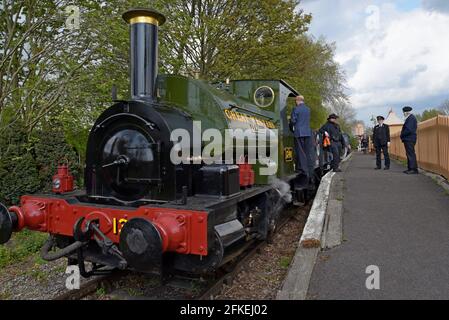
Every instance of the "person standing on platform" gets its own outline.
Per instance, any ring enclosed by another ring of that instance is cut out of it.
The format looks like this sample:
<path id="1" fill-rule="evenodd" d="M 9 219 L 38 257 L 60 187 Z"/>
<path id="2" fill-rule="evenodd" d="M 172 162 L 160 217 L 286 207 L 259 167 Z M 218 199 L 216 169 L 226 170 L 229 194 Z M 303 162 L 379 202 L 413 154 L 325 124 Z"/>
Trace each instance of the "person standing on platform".
<path id="1" fill-rule="evenodd" d="M 296 168 L 296 172 L 302 172 L 310 178 L 313 178 L 313 162 L 311 152 L 312 154 L 312 131 L 310 125 L 311 112 L 309 107 L 305 104 L 303 96 L 300 95 L 296 97 L 296 105 L 291 114 L 291 124 L 293 129 L 295 140 Z"/>
<path id="2" fill-rule="evenodd" d="M 369 142 L 368 138 L 366 134 L 364 134 L 361 139 L 361 151 L 365 152 L 363 153 L 366 154 L 368 152 Z"/>
<path id="3" fill-rule="evenodd" d="M 388 125 L 384 124 L 385 117 L 381 116 L 378 116 L 377 119 L 378 124 L 374 127 L 373 134 L 373 141 L 376 151 L 376 170 L 381 170 L 381 157 L 383 152 L 385 163 L 384 170 L 390 170 L 390 159 L 388 149 L 390 145 L 390 130 Z"/>
<path id="4" fill-rule="evenodd" d="M 403 108 L 404 116 L 406 119 L 402 129 L 400 137 L 404 145 L 406 153 L 407 159 L 408 170 L 404 171 L 405 174 L 418 174 L 418 167 L 416 155 L 415 151 L 415 147 L 417 140 L 417 129 L 418 123 L 416 117 L 412 113 L 412 108 L 408 106 Z"/>
<path id="5" fill-rule="evenodd" d="M 324 136 L 328 136 L 330 140 L 330 149 L 332 153 L 332 159 L 331 166 L 334 172 L 341 172 L 339 167 L 340 161 L 340 147 L 344 148 L 345 144 L 340 127 L 337 122 L 338 116 L 335 114 L 331 114 L 328 118 L 328 122 L 322 126 L 319 132 Z"/>

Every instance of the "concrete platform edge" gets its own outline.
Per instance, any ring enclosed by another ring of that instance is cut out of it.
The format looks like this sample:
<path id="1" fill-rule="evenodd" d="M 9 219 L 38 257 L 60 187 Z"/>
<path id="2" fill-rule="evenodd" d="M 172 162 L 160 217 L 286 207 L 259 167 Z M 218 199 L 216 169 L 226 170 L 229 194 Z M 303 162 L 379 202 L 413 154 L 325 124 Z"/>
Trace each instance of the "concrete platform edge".
<path id="1" fill-rule="evenodd" d="M 316 260 L 321 247 L 322 241 L 326 242 L 326 236 L 324 231 L 328 231 L 324 227 L 326 220 L 326 213 L 329 201 L 329 196 L 331 188 L 332 180 L 335 175 L 333 172 L 328 172 L 323 178 L 313 204 L 302 235 L 300 241 L 298 248 L 283 284 L 282 289 L 277 292 L 276 300 L 305 300 L 307 295 L 308 288 Z M 332 246 L 336 243 L 339 236 L 333 232 L 332 240 Z M 351 159 L 352 153 L 341 162 L 344 163 Z M 343 209 L 341 206 L 341 215 Z M 306 246 L 304 247 L 304 240 Z"/>

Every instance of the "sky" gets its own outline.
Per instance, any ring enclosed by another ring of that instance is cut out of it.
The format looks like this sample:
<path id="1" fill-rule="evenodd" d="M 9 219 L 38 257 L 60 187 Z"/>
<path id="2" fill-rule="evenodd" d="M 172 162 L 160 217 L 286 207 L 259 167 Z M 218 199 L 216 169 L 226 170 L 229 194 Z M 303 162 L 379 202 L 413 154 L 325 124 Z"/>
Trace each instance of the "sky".
<path id="1" fill-rule="evenodd" d="M 299 6 L 305 13 L 311 13 L 313 18 L 309 33 L 316 38 L 324 37 L 328 42 L 336 42 L 336 60 L 346 73 L 348 92 L 353 107 L 357 110 L 357 118 L 369 125 L 371 116 L 387 115 L 391 107 L 400 116 L 404 105 L 411 105 L 417 114 L 425 109 L 439 106 L 444 100 L 449 98 L 449 0 L 302 0 Z"/>

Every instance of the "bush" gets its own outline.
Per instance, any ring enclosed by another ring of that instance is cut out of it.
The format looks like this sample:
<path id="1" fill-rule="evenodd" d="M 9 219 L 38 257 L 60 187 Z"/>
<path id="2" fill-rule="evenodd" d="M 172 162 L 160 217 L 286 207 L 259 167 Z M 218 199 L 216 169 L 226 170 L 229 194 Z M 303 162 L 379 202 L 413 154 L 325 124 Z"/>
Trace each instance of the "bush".
<path id="1" fill-rule="evenodd" d="M 58 163 L 64 163 L 68 162 L 71 174 L 73 174 L 79 187 L 82 183 L 81 179 L 82 175 L 82 168 L 79 162 L 79 158 L 74 148 L 69 145 L 65 140 L 63 128 L 61 124 L 57 122 L 52 122 L 51 126 L 47 126 L 40 130 L 36 134 L 36 142 L 34 145 L 34 150 L 39 173 L 39 178 L 41 182 L 41 191 L 46 192 L 50 192 L 52 187 L 52 178 L 56 171 Z"/>
<path id="2" fill-rule="evenodd" d="M 51 191 L 52 176 L 55 174 L 58 162 L 67 159 L 70 165 L 71 172 L 74 175 L 78 185 L 81 185 L 82 169 L 78 159 L 78 155 L 70 145 L 65 141 L 63 129 L 58 123 L 52 123 L 37 130 L 30 135 L 27 134 L 19 122 L 14 125 L 6 129 L 0 138 L 0 202 L 10 205 L 19 203 L 20 196 L 27 194 L 32 194 L 38 192 L 47 192 Z"/>
<path id="3" fill-rule="evenodd" d="M 32 151 L 32 145 L 28 143 L 28 138 L 26 133 L 21 129 L 20 124 L 5 130 L 4 134 L 1 135 L 0 140 L 0 202 L 7 204 L 17 204 L 22 194 L 37 192 L 41 188 L 41 183 L 35 160 Z"/>
<path id="4" fill-rule="evenodd" d="M 359 145 L 359 140 L 358 138 L 354 136 L 350 136 L 350 144 L 352 148 L 352 150 L 357 150 L 357 149 Z"/>

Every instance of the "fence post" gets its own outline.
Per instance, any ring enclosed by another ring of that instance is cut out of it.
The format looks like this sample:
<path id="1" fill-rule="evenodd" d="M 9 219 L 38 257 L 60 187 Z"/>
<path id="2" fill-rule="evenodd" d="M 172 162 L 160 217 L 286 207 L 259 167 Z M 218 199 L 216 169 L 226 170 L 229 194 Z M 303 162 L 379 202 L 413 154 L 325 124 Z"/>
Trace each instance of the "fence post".
<path id="1" fill-rule="evenodd" d="M 442 174 L 443 172 L 442 167 L 443 169 L 440 157 L 440 124 L 440 117 L 438 114 L 436 123 L 437 133 L 437 156 L 438 162 L 439 174 Z"/>

